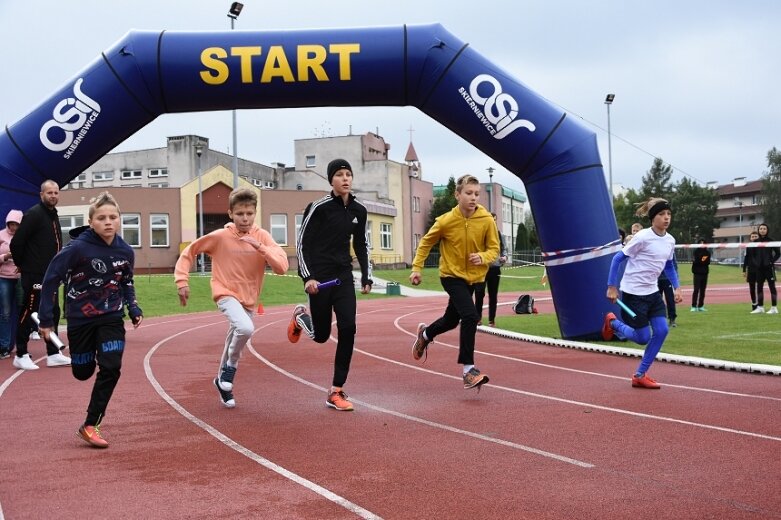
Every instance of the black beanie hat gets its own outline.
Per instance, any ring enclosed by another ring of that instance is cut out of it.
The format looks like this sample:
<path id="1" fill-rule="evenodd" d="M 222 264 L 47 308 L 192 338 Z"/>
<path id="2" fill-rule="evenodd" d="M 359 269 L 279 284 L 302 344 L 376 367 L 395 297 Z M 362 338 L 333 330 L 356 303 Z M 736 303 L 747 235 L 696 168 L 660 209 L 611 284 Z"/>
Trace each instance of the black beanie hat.
<path id="1" fill-rule="evenodd" d="M 342 159 L 334 159 L 328 164 L 327 171 L 327 176 L 329 184 L 331 184 L 334 175 L 338 170 L 342 169 L 346 169 L 352 171 L 350 164 L 346 160 Z"/>

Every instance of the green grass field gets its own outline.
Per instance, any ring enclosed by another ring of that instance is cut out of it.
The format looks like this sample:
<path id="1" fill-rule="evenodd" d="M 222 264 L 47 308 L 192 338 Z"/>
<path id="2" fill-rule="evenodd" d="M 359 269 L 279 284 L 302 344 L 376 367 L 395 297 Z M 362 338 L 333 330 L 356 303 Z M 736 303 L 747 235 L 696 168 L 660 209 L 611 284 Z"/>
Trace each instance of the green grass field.
<path id="1" fill-rule="evenodd" d="M 678 327 L 671 330 L 662 350 L 666 353 L 696 356 L 730 361 L 781 365 L 781 315 L 749 315 L 747 303 L 735 304 L 708 304 L 706 300 L 707 313 L 690 313 L 688 305 L 679 305 Z M 172 275 L 138 276 L 135 280 L 138 299 L 146 317 L 215 310 L 210 294 L 209 277 L 192 274 L 190 280 L 191 296 L 187 307 L 180 307 Z M 559 338 L 560 331 L 554 314 L 522 315 L 509 314 L 504 306 L 497 317 L 497 327 L 527 334 Z M 297 276 L 266 276 L 262 297 L 264 307 L 306 302 L 301 281 Z M 523 292 L 546 290 L 540 283 L 543 268 L 536 266 L 503 269 L 500 291 Z M 744 283 L 739 266 L 711 266 L 709 285 Z M 409 270 L 375 271 L 376 278 L 397 282 L 409 286 Z M 432 268 L 423 271 L 423 283 L 417 288 L 441 291 L 437 270 Z M 686 286 L 692 284 L 688 265 L 683 264 L 680 271 L 681 283 Z M 379 288 L 369 295 L 358 294 L 359 304 L 361 299 L 397 297 L 387 296 Z M 620 346 L 642 348 L 630 342 L 621 342 Z"/>

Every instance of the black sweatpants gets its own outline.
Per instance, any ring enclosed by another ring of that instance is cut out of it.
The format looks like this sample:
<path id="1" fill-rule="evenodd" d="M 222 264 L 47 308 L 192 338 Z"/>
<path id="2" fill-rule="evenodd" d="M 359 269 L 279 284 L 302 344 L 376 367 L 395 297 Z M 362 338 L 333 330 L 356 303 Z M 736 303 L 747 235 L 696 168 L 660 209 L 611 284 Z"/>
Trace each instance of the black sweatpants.
<path id="1" fill-rule="evenodd" d="M 23 295 L 23 303 L 19 313 L 16 338 L 16 342 L 17 356 L 21 357 L 28 353 L 28 344 L 30 333 L 37 329 L 37 327 L 32 319 L 32 313 L 37 312 L 39 307 L 41 292 L 41 286 L 43 279 L 43 274 L 32 274 L 23 272 L 21 275 L 21 284 Z M 54 325 L 53 330 L 56 334 L 60 316 L 59 299 L 56 294 L 53 309 L 53 317 Z M 47 355 L 52 355 L 58 353 L 59 349 L 50 341 L 46 343 Z"/>
<path id="2" fill-rule="evenodd" d="M 318 343 L 325 343 L 330 338 L 332 315 L 336 314 L 337 328 L 337 344 L 334 363 L 334 370 L 332 383 L 333 387 L 342 387 L 346 382 L 353 352 L 356 329 L 355 319 L 357 306 L 353 279 L 351 273 L 349 278 L 343 276 L 341 285 L 337 285 L 322 289 L 316 294 L 309 294 L 310 312 L 315 335 L 313 340 Z"/>
<path id="3" fill-rule="evenodd" d="M 708 273 L 693 273 L 693 284 L 692 307 L 703 307 L 704 305 L 705 292 L 707 287 Z"/>
<path id="4" fill-rule="evenodd" d="M 441 284 L 450 297 L 444 315 L 426 327 L 425 334 L 428 339 L 432 340 L 438 335 L 453 329 L 460 324 L 459 354 L 458 359 L 459 364 L 474 365 L 474 355 L 476 328 L 479 317 L 473 299 L 475 289 L 478 284 L 469 285 L 464 279 L 449 277 L 440 278 Z"/>
<path id="5" fill-rule="evenodd" d="M 125 331 L 123 319 L 119 316 L 109 318 L 97 318 L 84 325 L 68 326 L 68 335 L 72 372 L 75 378 L 82 381 L 88 380 L 95 372 L 96 366 L 99 368 L 93 388 L 84 425 L 98 425 L 105 414 L 108 403 L 119 380 L 121 372 L 121 365 L 125 344 Z"/>

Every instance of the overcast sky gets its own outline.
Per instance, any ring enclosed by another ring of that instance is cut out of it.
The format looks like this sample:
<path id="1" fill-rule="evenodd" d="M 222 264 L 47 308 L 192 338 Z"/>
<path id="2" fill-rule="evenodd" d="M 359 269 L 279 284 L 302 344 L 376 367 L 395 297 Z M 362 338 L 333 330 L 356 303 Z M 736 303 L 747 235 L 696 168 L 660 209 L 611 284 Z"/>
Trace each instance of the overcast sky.
<path id="1" fill-rule="evenodd" d="M 271 1 L 247 0 L 235 29 L 260 30 L 373 27 L 436 22 L 542 96 L 571 113 L 596 132 L 606 174 L 608 169 L 606 93 L 616 93 L 611 112 L 613 182 L 636 189 L 657 155 L 675 167 L 674 182 L 686 175 L 696 181 L 729 183 L 736 177 L 759 178 L 767 169 L 766 154 L 773 146 L 781 147 L 780 0 L 656 0 L 652 2 L 625 0 L 505 0 L 468 2 L 463 0 L 392 0 L 387 2 L 300 0 Z M 0 91 L 0 121 L 4 126 L 21 118 L 130 30 L 230 30 L 229 0 L 37 1 L 0 0 L 0 36 L 4 45 Z M 264 163 L 280 162 L 293 165 L 293 139 L 378 131 L 391 145 L 390 158 L 402 163 L 411 135 L 427 180 L 444 184 L 450 176 L 472 173 L 487 181 L 487 167 L 497 168 L 493 180 L 522 191 L 520 180 L 468 143 L 411 106 L 384 108 L 321 108 L 238 111 L 238 149 L 240 157 Z M 164 115 L 125 141 L 116 151 L 163 147 L 167 136 L 193 133 L 209 138 L 212 148 L 232 153 L 231 112 Z"/>

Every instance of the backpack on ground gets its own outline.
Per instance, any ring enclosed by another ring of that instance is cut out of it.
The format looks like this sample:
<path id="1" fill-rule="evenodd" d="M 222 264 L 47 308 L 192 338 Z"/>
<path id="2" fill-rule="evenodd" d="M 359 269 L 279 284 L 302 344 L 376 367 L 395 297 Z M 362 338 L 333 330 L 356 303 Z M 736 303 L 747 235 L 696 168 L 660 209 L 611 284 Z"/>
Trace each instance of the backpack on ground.
<path id="1" fill-rule="evenodd" d="M 517 301 L 513 308 L 514 312 L 517 314 L 534 314 L 534 298 L 530 295 L 526 294 L 520 296 Z"/>

